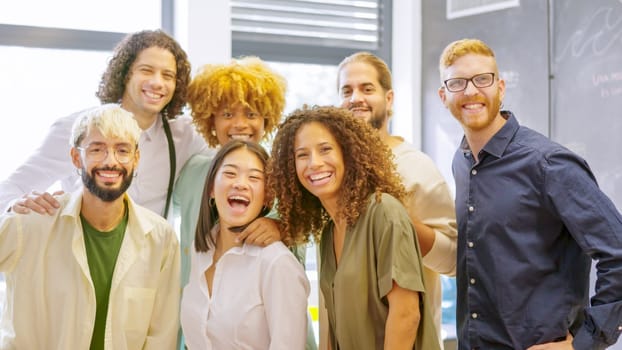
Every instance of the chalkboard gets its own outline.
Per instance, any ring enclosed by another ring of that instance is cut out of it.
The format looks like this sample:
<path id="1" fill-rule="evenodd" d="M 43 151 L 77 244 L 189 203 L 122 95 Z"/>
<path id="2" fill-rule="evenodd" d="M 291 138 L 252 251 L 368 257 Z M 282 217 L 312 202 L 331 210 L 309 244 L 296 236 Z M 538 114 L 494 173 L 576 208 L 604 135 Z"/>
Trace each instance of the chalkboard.
<path id="1" fill-rule="evenodd" d="M 438 59 L 444 47 L 454 40 L 465 38 L 478 38 L 483 40 L 495 50 L 501 75 L 506 81 L 506 97 L 503 103 L 503 108 L 512 110 L 521 123 L 548 135 L 549 93 L 548 32 L 548 14 L 546 1 L 524 1 L 517 7 L 465 16 L 453 19 L 447 19 L 446 1 L 422 1 L 422 68 L 422 88 L 423 94 L 422 109 L 423 135 L 422 139 L 423 149 L 434 159 L 452 187 L 451 160 L 463 133 L 459 124 L 440 102 L 437 91 L 441 84 L 438 69 Z"/>
<path id="2" fill-rule="evenodd" d="M 592 168 L 602 189 L 611 197 L 618 209 L 622 208 L 622 0 L 597 0 L 593 1 L 555 0 L 553 11 L 553 57 L 551 66 L 552 74 L 552 104 L 551 135 L 553 139 L 563 144 L 584 157 Z"/>

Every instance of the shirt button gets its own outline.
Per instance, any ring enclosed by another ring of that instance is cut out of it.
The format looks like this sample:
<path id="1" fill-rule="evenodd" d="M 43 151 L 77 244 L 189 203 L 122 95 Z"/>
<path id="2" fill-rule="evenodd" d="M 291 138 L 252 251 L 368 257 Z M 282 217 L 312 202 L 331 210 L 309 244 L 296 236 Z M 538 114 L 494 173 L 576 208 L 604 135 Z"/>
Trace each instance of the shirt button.
<path id="1" fill-rule="evenodd" d="M 471 172 L 472 175 L 476 175 L 477 174 L 477 170 L 475 169 L 474 168 Z"/>
<path id="2" fill-rule="evenodd" d="M 184 255 L 187 255 L 185 256 L 189 255 L 189 251 L 188 247 L 185 247 L 184 250 Z"/>
<path id="3" fill-rule="evenodd" d="M 478 315 L 477 313 L 472 313 L 471 317 L 474 319 L 477 319 Z"/>
<path id="4" fill-rule="evenodd" d="M 469 206 L 468 208 L 469 212 L 473 212 L 475 210 L 473 206 Z"/>
<path id="5" fill-rule="evenodd" d="M 474 243 L 470 241 L 467 243 L 468 247 L 472 248 L 474 245 Z"/>
<path id="6" fill-rule="evenodd" d="M 470 279 L 470 284 L 475 284 L 476 280 L 473 278 Z"/>
<path id="7" fill-rule="evenodd" d="M 622 331 L 622 325 L 617 328 L 619 329 L 617 330 Z"/>

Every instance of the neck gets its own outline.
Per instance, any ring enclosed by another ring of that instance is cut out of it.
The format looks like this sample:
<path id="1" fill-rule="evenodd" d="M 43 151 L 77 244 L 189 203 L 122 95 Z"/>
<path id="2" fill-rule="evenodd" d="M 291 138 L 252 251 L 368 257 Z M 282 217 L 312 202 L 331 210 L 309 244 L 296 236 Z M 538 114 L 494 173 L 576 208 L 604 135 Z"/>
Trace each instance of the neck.
<path id="1" fill-rule="evenodd" d="M 127 103 L 127 106 L 122 102 L 121 104 L 123 108 L 130 112 L 134 114 L 134 117 L 138 124 L 141 129 L 145 130 L 152 126 L 156 119 L 159 115 L 159 113 L 147 113 L 143 111 L 137 110 Z"/>
<path id="2" fill-rule="evenodd" d="M 91 194 L 88 190 L 84 189 L 81 209 L 80 213 L 87 222 L 96 229 L 101 232 L 108 232 L 115 228 L 122 220 L 125 214 L 125 210 L 124 195 L 115 200 L 110 202 L 105 202 Z"/>
<path id="3" fill-rule="evenodd" d="M 221 222 L 219 228 L 219 233 L 216 239 L 216 246 L 215 255 L 220 256 L 225 252 L 232 248 L 236 246 L 242 246 L 243 242 L 237 242 L 236 239 L 240 233 L 235 233 L 228 230 L 229 225 Z"/>
<path id="4" fill-rule="evenodd" d="M 464 128 L 465 136 L 470 149 L 476 161 L 479 161 L 478 157 L 479 153 L 483 148 L 494 136 L 503 126 L 506 122 L 506 119 L 502 117 L 499 112 L 494 119 L 492 123 L 485 128 L 476 130 Z"/>
<path id="5" fill-rule="evenodd" d="M 339 211 L 338 208 L 337 198 L 331 198 L 327 199 L 320 199 L 320 201 L 322 205 L 329 215 L 334 222 L 335 222 L 339 219 L 338 216 Z"/>

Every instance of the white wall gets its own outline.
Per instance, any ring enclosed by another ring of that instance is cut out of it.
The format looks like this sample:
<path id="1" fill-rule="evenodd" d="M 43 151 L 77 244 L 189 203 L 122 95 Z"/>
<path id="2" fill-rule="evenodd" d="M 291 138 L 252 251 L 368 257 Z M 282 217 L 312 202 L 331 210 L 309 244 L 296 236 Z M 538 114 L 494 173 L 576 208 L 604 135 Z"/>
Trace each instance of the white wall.
<path id="1" fill-rule="evenodd" d="M 229 0 L 175 0 L 175 31 L 174 35 L 188 54 L 192 67 L 193 76 L 201 65 L 211 63 L 226 63 L 231 60 L 231 13 Z"/>
<path id="2" fill-rule="evenodd" d="M 394 94 L 394 112 L 392 124 L 392 133 L 403 137 L 420 149 L 422 137 L 421 116 L 421 0 L 393 0 L 392 51 L 392 66 Z"/>

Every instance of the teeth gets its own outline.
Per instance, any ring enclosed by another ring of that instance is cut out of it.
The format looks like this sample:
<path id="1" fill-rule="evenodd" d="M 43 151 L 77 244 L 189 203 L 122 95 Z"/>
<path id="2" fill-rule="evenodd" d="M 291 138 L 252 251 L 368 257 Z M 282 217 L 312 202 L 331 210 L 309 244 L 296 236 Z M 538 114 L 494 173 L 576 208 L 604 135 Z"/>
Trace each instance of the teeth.
<path id="1" fill-rule="evenodd" d="M 246 203 L 248 203 L 250 202 L 249 199 L 246 198 L 241 196 L 231 196 L 227 199 L 230 201 L 238 201 Z"/>
<path id="2" fill-rule="evenodd" d="M 118 177 L 118 174 L 114 173 L 107 173 L 99 172 L 98 174 L 103 177 L 112 178 Z"/>
<path id="3" fill-rule="evenodd" d="M 482 107 L 484 105 L 480 104 L 468 104 L 464 105 L 464 108 L 467 109 L 477 109 Z"/>
<path id="4" fill-rule="evenodd" d="M 151 92 L 147 92 L 146 90 L 145 94 L 149 97 L 155 99 L 163 98 L 162 97 L 163 95 L 162 94 L 158 94 Z"/>
<path id="5" fill-rule="evenodd" d="M 329 177 L 332 174 L 329 172 L 325 172 L 321 173 L 310 175 L 310 179 L 313 181 L 321 180 L 321 179 Z"/>
<path id="6" fill-rule="evenodd" d="M 230 135 L 231 140 L 232 139 L 243 140 L 247 140 L 251 139 L 251 135 L 245 134 L 237 134 L 235 135 Z"/>

